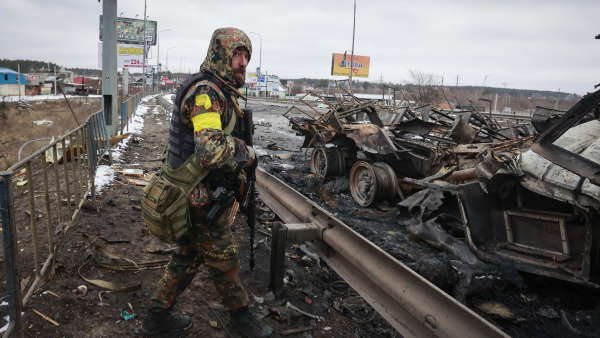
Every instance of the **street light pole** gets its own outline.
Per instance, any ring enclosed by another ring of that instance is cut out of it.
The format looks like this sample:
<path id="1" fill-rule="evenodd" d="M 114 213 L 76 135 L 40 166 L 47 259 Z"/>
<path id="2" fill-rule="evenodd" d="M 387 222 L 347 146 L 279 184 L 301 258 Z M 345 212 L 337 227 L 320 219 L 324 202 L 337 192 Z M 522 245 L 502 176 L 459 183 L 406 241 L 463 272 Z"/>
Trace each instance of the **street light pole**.
<path id="1" fill-rule="evenodd" d="M 176 48 L 176 46 L 175 46 L 168 48 L 166 58 L 166 68 L 169 72 L 170 71 L 169 64 L 169 51 Z"/>
<path id="2" fill-rule="evenodd" d="M 350 92 L 352 93 L 352 77 L 354 62 L 353 63 L 354 58 L 354 54 L 355 34 L 356 12 L 356 0 L 354 0 L 354 4 L 353 25 L 353 32 L 352 43 L 351 58 L 350 62 L 349 87 Z"/>
<path id="3" fill-rule="evenodd" d="M 249 32 L 252 34 L 258 35 L 260 43 L 259 50 L 259 65 L 257 75 L 257 81 L 259 81 L 261 77 L 262 71 L 262 36 L 259 34 L 255 32 Z M 260 91 L 261 93 L 260 86 L 259 87 L 257 95 L 259 98 L 260 96 Z"/>
<path id="4" fill-rule="evenodd" d="M 170 28 L 166 28 L 159 31 L 159 34 L 157 34 L 157 78 L 159 89 L 160 91 L 160 73 L 161 69 L 160 56 L 160 33 L 162 32 L 169 31 L 173 30 Z"/>
<path id="5" fill-rule="evenodd" d="M 169 62 L 169 51 L 177 47 L 175 46 L 168 48 L 166 58 L 166 67 L 167 71 L 169 71 L 170 73 Z"/>
<path id="6" fill-rule="evenodd" d="M 259 73 L 256 75 L 259 76 L 262 71 L 262 39 L 261 35 L 255 32 L 249 32 L 252 34 L 256 34 L 259 38 L 260 42 L 259 53 Z"/>
<path id="7" fill-rule="evenodd" d="M 143 38 L 144 42 L 143 59 L 143 92 L 145 96 L 146 94 L 146 69 L 147 51 L 146 53 L 147 45 L 146 35 L 147 33 L 147 14 L 146 16 L 147 8 L 147 0 L 144 0 L 144 25 Z"/>

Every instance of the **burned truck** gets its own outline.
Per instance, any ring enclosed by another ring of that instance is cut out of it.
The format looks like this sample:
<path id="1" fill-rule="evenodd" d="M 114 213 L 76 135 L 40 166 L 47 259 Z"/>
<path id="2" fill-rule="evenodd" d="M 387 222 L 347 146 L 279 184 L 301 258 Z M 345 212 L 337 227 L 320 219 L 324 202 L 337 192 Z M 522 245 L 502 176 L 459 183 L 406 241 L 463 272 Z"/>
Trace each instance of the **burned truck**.
<path id="1" fill-rule="evenodd" d="M 441 186 L 451 185 L 455 191 L 466 242 L 476 255 L 483 261 L 514 265 L 519 270 L 598 287 L 600 283 L 600 218 L 600 125 L 599 116 L 600 92 L 586 96 L 566 113 L 549 109 L 538 109 L 526 129 L 535 129 L 535 136 L 523 132 L 523 124 L 511 130 L 484 114 L 467 111 L 450 112 L 433 109 L 418 109 L 383 107 L 373 102 L 362 102 L 350 96 L 329 105 L 329 110 L 289 119 L 293 128 L 305 137 L 303 147 L 313 148 L 310 166 L 313 172 L 325 178 L 348 175 L 353 199 L 363 207 L 382 200 L 399 201 L 419 189 L 419 182 Z"/>
<path id="2" fill-rule="evenodd" d="M 600 123 L 598 119 L 600 102 L 600 90 L 584 97 L 559 119 L 554 118 L 547 123 L 537 123 L 545 128 L 530 148 L 516 156 L 508 156 L 505 161 L 498 161 L 500 153 L 491 153 L 488 160 L 478 164 L 475 169 L 477 179 L 461 188 L 460 199 L 468 244 L 483 260 L 494 262 L 511 262 L 520 270 L 598 287 L 600 283 L 600 217 Z"/>
<path id="3" fill-rule="evenodd" d="M 412 109 L 408 107 L 383 106 L 374 101 L 362 101 L 347 92 L 333 101 L 322 99 L 322 103 L 328 107 L 327 111 L 319 111 L 308 104 L 308 112 L 294 106 L 287 111 L 300 110 L 306 117 L 289 117 L 292 128 L 305 138 L 302 148 L 313 148 L 310 164 L 312 172 L 326 179 L 333 177 L 348 175 L 352 197 L 359 205 L 365 207 L 379 201 L 401 200 L 413 188 L 403 182 L 403 178 L 423 178 L 434 174 L 444 167 L 453 167 L 458 170 L 470 168 L 474 165 L 481 147 L 497 143 L 511 142 L 513 138 L 503 131 L 511 128 L 500 128 L 493 119 L 474 111 L 457 111 L 447 112 L 425 106 Z"/>

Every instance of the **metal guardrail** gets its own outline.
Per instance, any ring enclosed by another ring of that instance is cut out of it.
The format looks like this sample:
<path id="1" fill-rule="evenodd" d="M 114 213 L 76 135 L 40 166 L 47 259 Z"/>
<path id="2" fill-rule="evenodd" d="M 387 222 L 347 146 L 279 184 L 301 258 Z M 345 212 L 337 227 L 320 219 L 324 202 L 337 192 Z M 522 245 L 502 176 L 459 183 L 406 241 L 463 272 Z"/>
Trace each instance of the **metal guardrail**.
<path id="1" fill-rule="evenodd" d="M 2 337 L 6 338 L 14 334 L 19 337 L 23 336 L 21 312 L 42 279 L 51 268 L 56 253 L 58 240 L 54 237 L 65 233 L 75 220 L 81 207 L 88 197 L 95 203 L 95 176 L 99 159 L 110 150 L 109 136 L 105 123 L 104 113 L 100 111 L 89 116 L 84 124 L 72 130 L 0 173 L 0 224 L 2 229 L 4 262 L 6 274 L 6 298 L 9 308 L 10 321 L 8 329 Z M 126 128 L 142 97 L 141 93 L 122 102 L 120 133 Z M 23 280 L 21 273 L 27 275 Z"/>
<path id="2" fill-rule="evenodd" d="M 257 189 L 262 199 L 286 224 L 272 229 L 271 286 L 277 294 L 282 287 L 285 256 L 285 245 L 287 241 L 310 241 L 307 245 L 312 249 L 404 337 L 509 337 L 505 333 L 416 273 L 399 261 L 350 228 L 334 216 L 323 209 L 283 182 L 259 167 L 256 172 Z"/>

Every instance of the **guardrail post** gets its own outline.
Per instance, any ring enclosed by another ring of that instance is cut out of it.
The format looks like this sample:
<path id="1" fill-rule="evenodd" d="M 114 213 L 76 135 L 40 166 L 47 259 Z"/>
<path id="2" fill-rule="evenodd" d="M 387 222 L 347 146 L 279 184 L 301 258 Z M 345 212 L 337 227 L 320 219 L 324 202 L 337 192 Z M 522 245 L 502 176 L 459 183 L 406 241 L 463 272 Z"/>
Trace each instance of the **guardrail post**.
<path id="1" fill-rule="evenodd" d="M 20 278 L 17 259 L 17 241 L 12 206 L 12 199 L 10 183 L 12 174 L 9 172 L 0 172 L 0 224 L 2 227 L 2 231 L 6 272 L 6 294 L 9 305 L 9 313 L 11 326 L 5 336 L 9 336 L 12 329 L 17 337 L 23 337 L 23 331 L 21 315 L 22 311 L 22 302 L 20 284 Z"/>
<path id="2" fill-rule="evenodd" d="M 271 249 L 270 282 L 270 287 L 275 295 L 279 295 L 282 293 L 284 285 L 285 261 L 285 253 L 287 242 L 287 231 L 284 225 L 276 222 L 273 225 L 271 232 L 272 236 Z"/>

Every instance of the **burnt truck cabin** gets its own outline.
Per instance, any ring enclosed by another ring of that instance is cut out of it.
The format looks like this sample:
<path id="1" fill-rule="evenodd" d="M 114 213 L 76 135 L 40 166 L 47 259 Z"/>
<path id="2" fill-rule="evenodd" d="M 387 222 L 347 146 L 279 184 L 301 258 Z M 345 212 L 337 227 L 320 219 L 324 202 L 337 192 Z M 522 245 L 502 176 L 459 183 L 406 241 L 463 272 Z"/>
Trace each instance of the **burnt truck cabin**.
<path id="1" fill-rule="evenodd" d="M 514 182 L 502 182 L 502 187 L 490 193 L 486 193 L 478 182 L 470 183 L 461 191 L 460 198 L 468 243 L 481 259 L 489 262 L 514 265 L 518 270 L 598 287 L 599 278 L 600 240 L 599 218 L 596 210 L 588 210 L 535 193 Z"/>
<path id="2" fill-rule="evenodd" d="M 482 259 L 493 262 L 514 264 L 518 269 L 542 275 L 585 284 L 596 287 L 600 286 L 600 134 L 599 108 L 600 104 L 600 91 L 587 95 L 539 136 L 534 144 L 518 157 L 518 169 L 495 175 L 486 183 L 487 193 L 483 190 L 481 182 L 474 182 L 465 186 L 460 195 L 463 218 L 469 244 Z"/>

